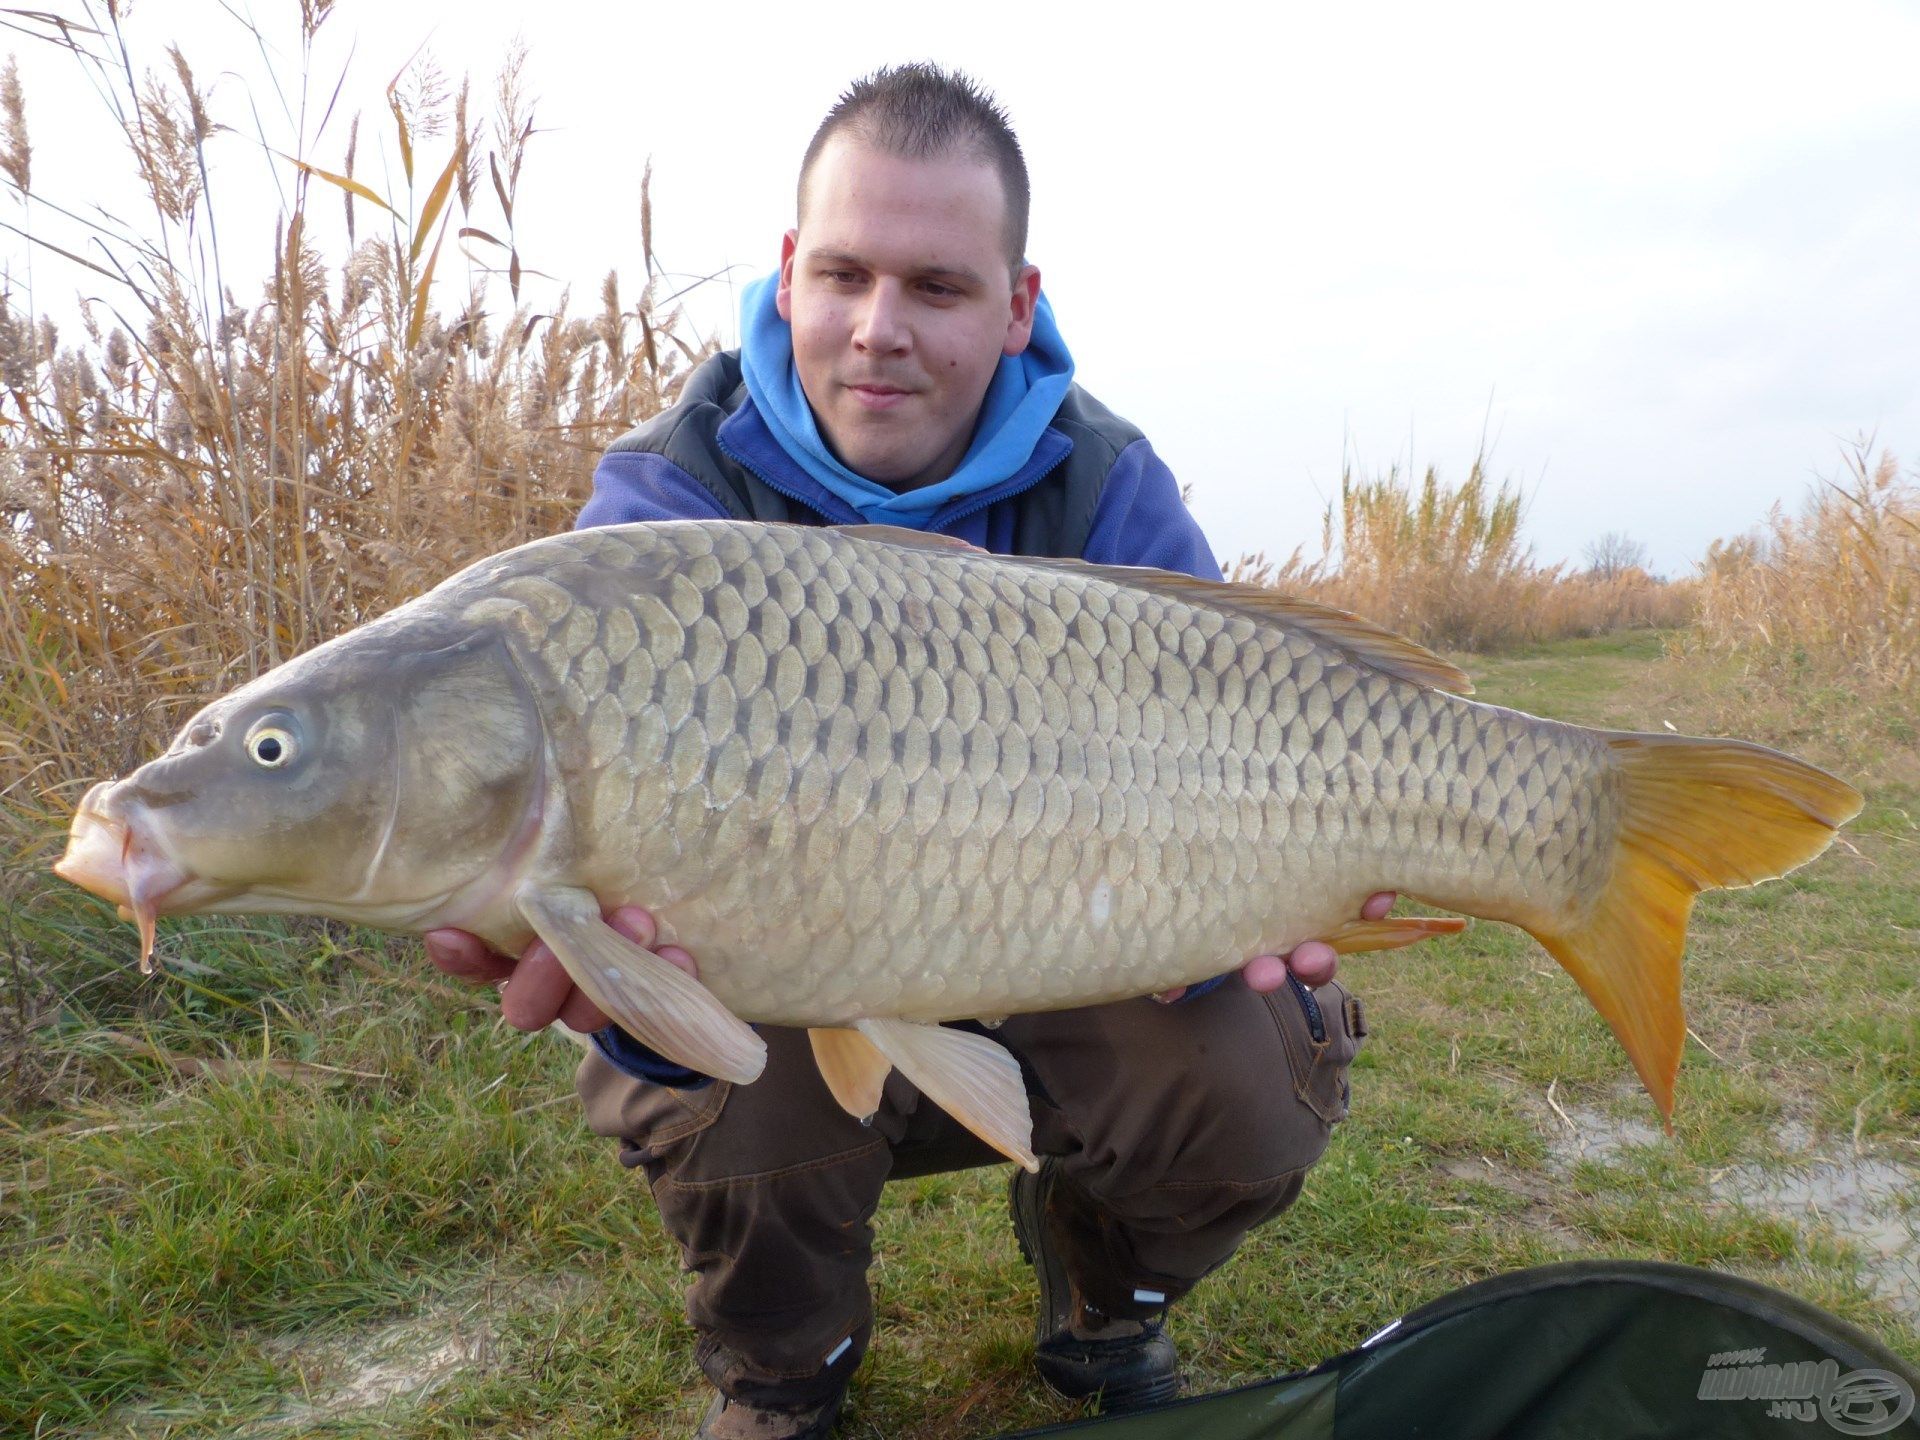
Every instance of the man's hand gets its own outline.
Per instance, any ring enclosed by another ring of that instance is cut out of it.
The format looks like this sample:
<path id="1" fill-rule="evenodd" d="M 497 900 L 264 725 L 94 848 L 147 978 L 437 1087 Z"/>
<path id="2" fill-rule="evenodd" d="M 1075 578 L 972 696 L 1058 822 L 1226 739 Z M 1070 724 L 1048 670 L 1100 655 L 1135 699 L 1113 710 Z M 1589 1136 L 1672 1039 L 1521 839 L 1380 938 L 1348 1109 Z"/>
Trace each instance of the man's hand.
<path id="1" fill-rule="evenodd" d="M 528 1033 L 543 1029 L 557 1019 L 576 1033 L 593 1033 L 612 1022 L 576 986 L 549 947 L 536 938 L 516 961 L 495 951 L 469 932 L 447 928 L 428 932 L 423 936 L 430 961 L 443 971 L 465 980 L 495 984 L 501 993 L 501 1014 L 513 1026 Z M 656 948 L 657 926 L 649 911 L 637 906 L 623 906 L 608 912 L 604 918 L 617 932 L 697 978 L 698 968 L 692 956 L 680 946 Z"/>
<path id="2" fill-rule="evenodd" d="M 1286 984 L 1290 974 L 1311 988 L 1323 985 L 1335 978 L 1338 959 L 1337 951 L 1323 941 L 1311 940 L 1300 944 L 1285 956 L 1266 955 L 1254 957 L 1240 968 L 1247 987 L 1257 992 L 1270 992 Z M 1396 892 L 1385 891 L 1372 894 L 1362 907 L 1361 919 L 1378 921 L 1387 915 L 1396 899 Z M 1184 995 L 1189 987 L 1180 986 L 1152 997 L 1163 1003 L 1170 1003 Z"/>

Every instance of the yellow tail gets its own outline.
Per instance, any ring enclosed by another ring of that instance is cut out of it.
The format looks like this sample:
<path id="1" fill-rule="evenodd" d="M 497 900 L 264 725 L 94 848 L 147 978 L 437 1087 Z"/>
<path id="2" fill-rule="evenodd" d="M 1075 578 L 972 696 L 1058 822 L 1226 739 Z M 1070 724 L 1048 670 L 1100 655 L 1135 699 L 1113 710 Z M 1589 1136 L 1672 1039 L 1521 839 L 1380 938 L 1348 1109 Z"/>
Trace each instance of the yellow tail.
<path id="1" fill-rule="evenodd" d="M 1740 888 L 1782 875 L 1820 854 L 1863 803 L 1858 791 L 1824 771 L 1762 746 L 1738 741 L 1610 732 L 1605 737 L 1624 782 L 1625 803 L 1609 885 L 1569 924 L 1529 930 L 1573 976 L 1612 1028 L 1671 1129 L 1674 1085 L 1686 1032 L 1681 1000 L 1681 961 L 1687 922 L 1696 893 L 1712 888 Z"/>

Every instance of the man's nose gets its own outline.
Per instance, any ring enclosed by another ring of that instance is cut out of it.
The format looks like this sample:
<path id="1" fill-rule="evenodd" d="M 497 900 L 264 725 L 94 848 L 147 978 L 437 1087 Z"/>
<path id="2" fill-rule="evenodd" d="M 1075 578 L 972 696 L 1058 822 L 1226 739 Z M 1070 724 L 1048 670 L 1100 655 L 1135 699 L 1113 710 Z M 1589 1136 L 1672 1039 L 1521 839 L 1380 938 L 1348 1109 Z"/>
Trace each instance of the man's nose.
<path id="1" fill-rule="evenodd" d="M 883 279 L 871 286 L 857 318 L 852 339 L 857 350 L 879 353 L 901 353 L 910 347 L 910 333 L 905 323 L 903 294 L 899 286 Z"/>

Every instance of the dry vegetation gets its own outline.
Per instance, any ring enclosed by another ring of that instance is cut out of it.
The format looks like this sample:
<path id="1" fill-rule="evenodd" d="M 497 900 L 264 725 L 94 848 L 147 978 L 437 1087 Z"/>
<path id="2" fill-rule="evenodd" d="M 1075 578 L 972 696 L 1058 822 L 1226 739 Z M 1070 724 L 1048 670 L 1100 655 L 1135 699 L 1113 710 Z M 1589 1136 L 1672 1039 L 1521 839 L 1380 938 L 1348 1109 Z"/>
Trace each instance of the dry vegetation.
<path id="1" fill-rule="evenodd" d="M 56 33 L 114 102 L 152 209 L 144 236 L 92 223 L 84 260 L 111 299 L 87 304 L 77 340 L 0 290 L 0 802 L 15 813 L 52 814 L 75 781 L 122 767 L 174 728 L 181 706 L 383 611 L 471 559 L 566 526 L 584 497 L 595 457 L 619 431 L 661 407 L 698 354 L 682 338 L 643 223 L 646 284 L 627 298 L 610 272 L 590 313 L 570 314 L 565 297 L 542 313 L 525 294 L 513 212 L 534 119 L 515 56 L 486 102 L 419 62 L 389 90 L 391 132 L 404 188 L 384 196 L 354 176 L 360 121 L 328 144 L 342 160 L 286 162 L 289 206 L 272 237 L 270 281 L 254 304 L 237 303 L 224 284 L 206 150 L 245 144 L 216 117 L 184 54 L 170 49 L 164 69 L 137 75 L 110 7 L 109 34 Z M 34 222 L 78 219 L 79 203 L 32 192 L 31 146 L 16 78 L 0 83 L 0 166 Z M 309 236 L 320 204 L 345 204 L 350 254 L 331 266 Z M 299 37 L 307 57 L 328 6 L 303 5 Z M 293 146 L 258 136 L 266 149 L 318 153 L 304 133 Z M 319 109 L 303 92 L 286 113 Z"/>
<path id="2" fill-rule="evenodd" d="M 595 456 L 618 431 L 666 404 L 700 352 L 685 339 L 643 217 L 644 285 L 626 299 L 610 273 L 589 313 L 532 303 L 514 233 L 514 205 L 535 125 L 516 56 L 483 101 L 422 60 L 394 82 L 380 124 L 398 158 L 401 189 L 384 196 L 355 174 L 363 135 L 308 94 L 313 41 L 330 7 L 313 0 L 300 7 L 301 89 L 279 107 L 300 119 L 291 138 L 241 134 L 216 115 L 185 54 L 171 48 L 155 70 L 136 71 L 109 6 L 105 34 L 57 27 L 48 33 L 112 100 L 151 211 L 139 229 L 88 221 L 84 255 L 109 297 L 85 306 L 78 336 L 64 336 L 16 290 L 0 293 L 0 815 L 46 824 L 61 817 L 79 781 L 126 768 L 175 727 L 184 706 L 384 610 L 472 558 L 566 526 L 584 494 Z M 1699 642 L 1775 665 L 1861 671 L 1876 685 L 1909 693 L 1920 673 L 1914 492 L 1887 458 L 1870 468 L 1861 450 L 1850 478 L 1753 535 L 1714 546 L 1698 580 L 1666 582 L 1629 563 L 1542 567 L 1522 540 L 1523 498 L 1475 462 L 1463 483 L 1347 475 L 1326 517 L 1318 559 L 1243 557 L 1233 573 L 1348 607 L 1435 645 L 1475 650 L 1638 627 L 1698 626 Z M 265 293 L 242 305 L 224 284 L 207 148 L 252 143 L 290 157 Z M 79 205 L 36 191 L 24 99 L 11 66 L 0 78 L 0 168 L 27 221 L 79 222 Z M 321 205 L 344 204 L 348 255 L 330 263 L 313 237 Z"/>
<path id="3" fill-rule="evenodd" d="M 1816 486 L 1796 515 L 1776 506 L 1763 526 L 1745 536 L 1713 543 L 1700 569 L 1697 636 L 1703 646 L 1743 656 L 1749 664 L 1778 677 L 1840 679 L 1904 700 L 1912 720 L 1920 693 L 1920 485 L 1902 476 L 1891 452 L 1873 460 L 1869 443 L 1861 441 L 1848 453 L 1844 478 Z"/>
<path id="4" fill-rule="evenodd" d="M 1417 487 L 1396 470 L 1377 480 L 1343 476 L 1340 499 L 1325 512 L 1320 558 L 1308 561 L 1299 549 L 1277 566 L 1260 554 L 1244 558 L 1231 568 L 1232 578 L 1274 586 L 1355 611 L 1429 644 L 1475 650 L 1631 628 L 1681 626 L 1691 613 L 1691 585 L 1660 580 L 1634 565 L 1571 575 L 1564 566 L 1537 566 L 1522 539 L 1523 500 L 1511 486 L 1491 487 L 1481 458 L 1458 487 L 1449 489 L 1431 467 Z"/>

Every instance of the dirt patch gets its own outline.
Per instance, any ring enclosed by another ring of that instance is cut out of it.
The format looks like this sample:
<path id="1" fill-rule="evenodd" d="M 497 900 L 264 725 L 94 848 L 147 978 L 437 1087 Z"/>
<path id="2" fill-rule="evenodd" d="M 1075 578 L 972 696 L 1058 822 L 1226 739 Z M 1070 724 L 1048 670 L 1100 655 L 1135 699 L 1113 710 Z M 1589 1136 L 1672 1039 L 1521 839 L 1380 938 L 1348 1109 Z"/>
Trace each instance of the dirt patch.
<path id="1" fill-rule="evenodd" d="M 1485 1156 L 1464 1157 L 1456 1156 L 1441 1160 L 1437 1168 L 1444 1174 L 1462 1183 L 1488 1185 L 1514 1196 L 1524 1204 L 1507 1218 L 1508 1222 L 1519 1225 L 1553 1247 L 1572 1255 L 1580 1250 L 1580 1237 L 1557 1216 L 1555 1206 L 1558 1198 L 1553 1181 L 1534 1172 L 1499 1164 Z M 1455 1197 L 1457 1204 L 1438 1207 L 1486 1219 L 1479 1209 L 1472 1205 L 1473 1192 L 1463 1189 Z"/>
<path id="2" fill-rule="evenodd" d="M 490 1327 L 455 1324 L 450 1334 L 445 1316 L 429 1315 L 395 1324 L 360 1342 L 356 1347 L 330 1356 L 310 1355 L 302 1357 L 303 1368 L 316 1359 L 328 1380 L 311 1392 L 310 1397 L 275 1419 L 294 1423 L 353 1410 L 371 1409 L 397 1400 L 418 1398 L 432 1391 L 460 1370 L 484 1367 L 493 1357 L 495 1335 Z"/>
<path id="3" fill-rule="evenodd" d="M 1764 1163 L 1743 1163 L 1708 1173 L 1704 1181 L 1715 1200 L 1824 1230 L 1852 1246 L 1859 1257 L 1863 1280 L 1904 1314 L 1920 1319 L 1920 1167 L 1879 1155 L 1822 1148 L 1805 1125 L 1788 1120 L 1773 1131 L 1774 1158 Z M 1653 1125 L 1581 1105 L 1556 1106 L 1557 1123 L 1549 1147 L 1554 1167 L 1564 1173 L 1581 1159 L 1607 1164 L 1626 1149 L 1671 1144 Z"/>
<path id="4" fill-rule="evenodd" d="M 282 1337 L 265 1346 L 301 1375 L 300 1394 L 287 1396 L 279 1410 L 244 1427 L 237 1435 L 265 1439 L 291 1429 L 416 1403 L 461 1374 L 484 1373 L 498 1363 L 498 1339 L 506 1316 L 561 1306 L 587 1283 L 582 1276 L 561 1276 L 519 1281 L 491 1274 L 475 1288 L 463 1288 L 459 1296 L 379 1327 L 338 1335 Z"/>
<path id="5" fill-rule="evenodd" d="M 437 1307 L 371 1331 L 323 1339 L 289 1339 L 272 1347 L 303 1377 L 302 1395 L 288 1397 L 278 1412 L 255 1421 L 237 1433 L 251 1437 L 268 1437 L 282 1430 L 421 1399 L 461 1372 L 487 1368 L 494 1359 L 497 1333 L 488 1313 L 469 1305 Z"/>
<path id="6" fill-rule="evenodd" d="M 1755 1210 L 1823 1227 L 1852 1245 L 1861 1257 L 1863 1273 L 1875 1290 L 1916 1321 L 1920 1321 L 1920 1213 L 1913 1207 L 1920 1175 L 1914 1168 L 1878 1158 L 1813 1156 L 1784 1168 L 1740 1166 L 1714 1176 L 1713 1190 Z"/>
<path id="7" fill-rule="evenodd" d="M 1553 1109 L 1558 1122 L 1549 1141 L 1549 1152 L 1556 1169 L 1565 1170 L 1582 1159 L 1607 1164 L 1628 1147 L 1643 1147 L 1667 1143 L 1663 1131 L 1644 1120 L 1612 1115 L 1589 1106 L 1556 1104 Z"/>
<path id="8" fill-rule="evenodd" d="M 1440 1161 L 1438 1167 L 1441 1172 L 1459 1181 L 1491 1185 L 1532 1202 L 1544 1204 L 1553 1199 L 1553 1188 L 1550 1183 L 1531 1172 L 1497 1164 L 1483 1155 L 1470 1158 L 1455 1156 Z"/>
<path id="9" fill-rule="evenodd" d="M 465 1304 L 437 1306 L 377 1328 L 317 1336 L 275 1337 L 257 1342 L 264 1351 L 298 1374 L 297 1386 L 271 1412 L 216 1431 L 227 1440 L 276 1440 L 285 1436 L 314 1434 L 318 1427 L 347 1418 L 367 1418 L 389 1405 L 416 1402 L 462 1372 L 492 1365 L 496 1333 L 491 1310 L 479 1311 L 470 1299 Z M 162 1406 L 134 1402 L 117 1407 L 86 1435 L 97 1437 L 152 1434 L 190 1414 L 206 1419 L 175 1400 Z"/>

